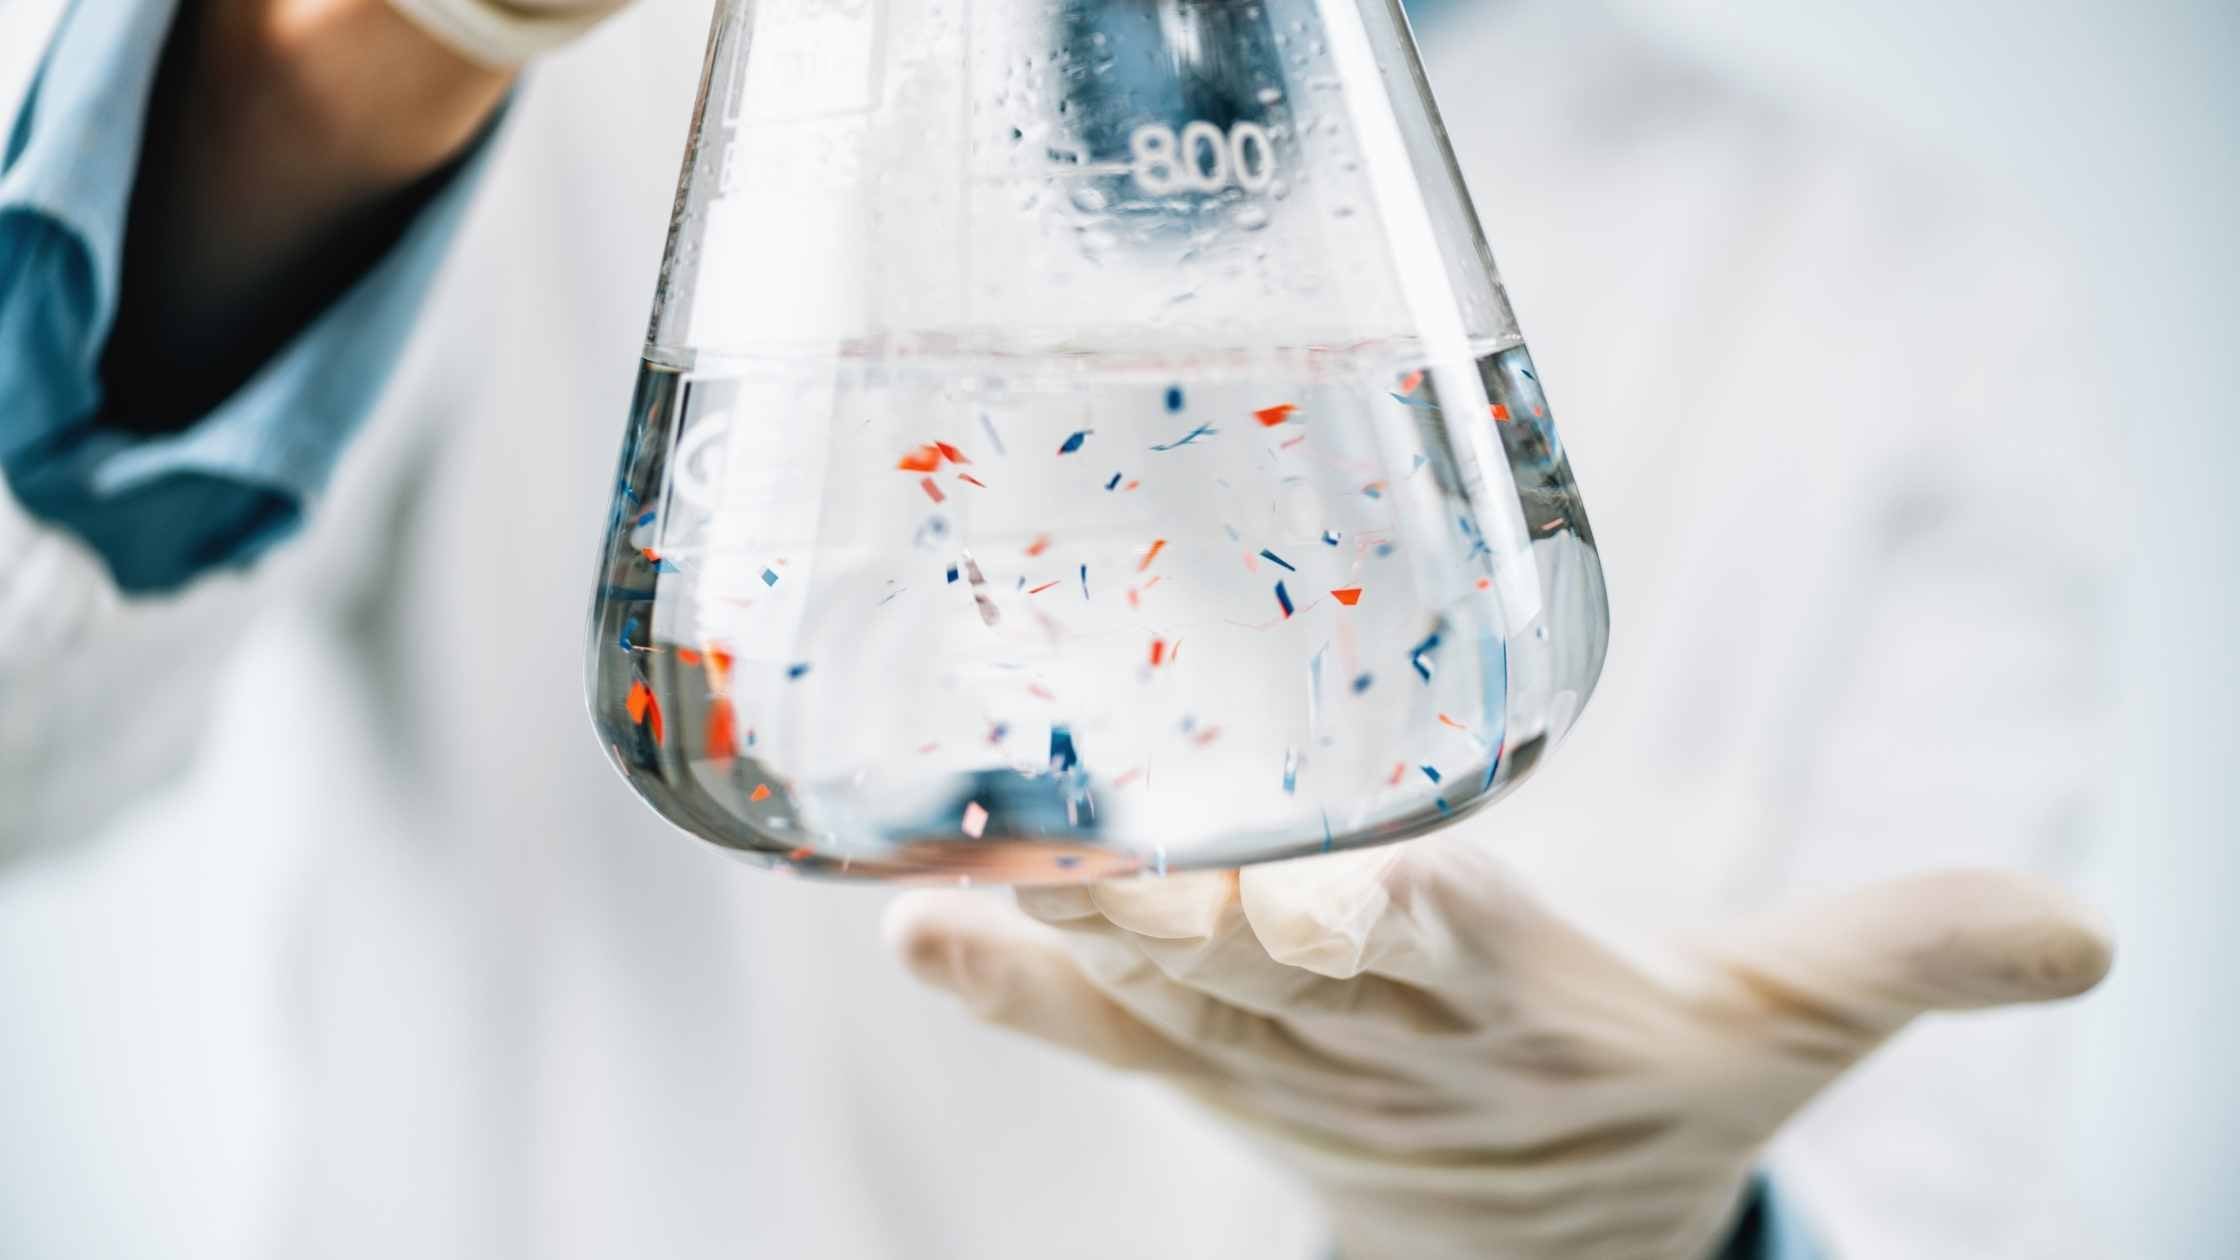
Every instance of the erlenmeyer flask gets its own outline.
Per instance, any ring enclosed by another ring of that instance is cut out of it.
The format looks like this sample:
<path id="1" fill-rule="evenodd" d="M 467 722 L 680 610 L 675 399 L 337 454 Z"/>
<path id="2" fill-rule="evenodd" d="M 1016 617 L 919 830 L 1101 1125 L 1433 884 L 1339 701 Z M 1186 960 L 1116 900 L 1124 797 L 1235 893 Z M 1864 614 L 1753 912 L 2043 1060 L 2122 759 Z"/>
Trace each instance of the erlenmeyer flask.
<path id="1" fill-rule="evenodd" d="M 589 669 L 593 718 L 627 779 L 665 817 L 710 841 L 817 873 L 1041 882 L 1256 861 L 1405 837 L 1482 805 L 1519 781 L 1571 723 L 1598 676 L 1608 631 L 1600 564 L 1562 446 L 1429 100 L 1404 20 L 1391 0 L 721 0 L 596 586 Z"/>

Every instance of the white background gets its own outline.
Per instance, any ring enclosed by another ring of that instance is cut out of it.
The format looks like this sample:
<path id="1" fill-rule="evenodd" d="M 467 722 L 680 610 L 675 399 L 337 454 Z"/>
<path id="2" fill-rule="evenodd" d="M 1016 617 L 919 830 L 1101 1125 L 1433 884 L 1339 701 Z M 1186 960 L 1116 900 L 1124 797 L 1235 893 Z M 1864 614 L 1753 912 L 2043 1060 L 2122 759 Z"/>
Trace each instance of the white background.
<path id="1" fill-rule="evenodd" d="M 2240 746 L 2235 623 L 2240 611 L 2240 514 L 2232 505 L 2240 470 L 2240 321 L 2234 314 L 2240 280 L 2240 7 L 2227 0 L 2003 0 L 1798 3 L 1774 0 L 1621 0 L 1628 13 L 1771 87 L 1822 98 L 1915 148 L 1934 147 L 2017 182 L 2080 254 L 2101 310 L 2102 347 L 2124 392 L 2112 421 L 2129 453 L 2123 476 L 2142 549 L 2131 566 L 2123 632 L 2124 727 L 2102 756 L 2121 786 L 2123 834 L 2097 890 L 2120 932 L 2118 969 L 2090 1007 L 2094 1033 L 2071 1098 L 2046 1100 L 2072 1115 L 2072 1149 L 2108 1237 L 2125 1256 L 2240 1256 L 2240 1197 L 2230 1193 L 2240 1152 L 2240 985 L 2230 907 L 2240 896 Z"/>

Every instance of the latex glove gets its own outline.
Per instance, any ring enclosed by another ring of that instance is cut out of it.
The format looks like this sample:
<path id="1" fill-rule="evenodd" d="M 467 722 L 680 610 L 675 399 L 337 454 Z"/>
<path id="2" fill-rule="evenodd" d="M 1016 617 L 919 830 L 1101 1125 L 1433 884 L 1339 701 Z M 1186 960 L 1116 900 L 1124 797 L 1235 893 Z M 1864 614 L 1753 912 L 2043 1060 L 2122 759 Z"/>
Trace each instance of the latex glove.
<path id="1" fill-rule="evenodd" d="M 981 1017 L 1120 1067 L 1164 1074 L 1249 1131 L 1320 1193 L 1345 1258 L 1703 1257 L 1724 1237 L 1759 1148 L 1807 1100 L 1919 1013 L 2068 997 L 2094 985 L 2109 966 L 2110 942 L 2072 903 L 2043 882 L 2010 873 L 1964 872 L 1918 876 L 1738 926 L 1713 941 L 1674 945 L 1655 975 L 1629 963 L 1535 901 L 1481 846 L 1445 836 L 1407 845 L 1249 869 L 1017 893 L 1029 916 L 975 893 L 921 892 L 902 897 L 888 914 L 889 937 L 917 977 L 953 992 Z"/>
<path id="2" fill-rule="evenodd" d="M 502 68 L 517 66 L 581 35 L 626 5 L 629 0 L 390 0 L 397 9 L 467 57 L 486 66 Z"/>

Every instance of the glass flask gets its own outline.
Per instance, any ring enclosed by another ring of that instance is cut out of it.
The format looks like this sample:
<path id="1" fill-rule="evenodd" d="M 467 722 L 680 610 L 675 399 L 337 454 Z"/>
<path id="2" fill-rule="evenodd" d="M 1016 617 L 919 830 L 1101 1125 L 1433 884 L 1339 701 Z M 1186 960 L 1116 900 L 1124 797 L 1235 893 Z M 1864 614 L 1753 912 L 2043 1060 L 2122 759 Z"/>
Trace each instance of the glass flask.
<path id="1" fill-rule="evenodd" d="M 713 843 L 815 874 L 1035 883 L 1246 863 L 1393 840 L 1439 826 L 1513 788 L 1572 724 L 1602 667 L 1608 624 L 1599 559 L 1564 450 L 1432 105 L 1405 20 L 1392 0 L 720 0 L 597 578 L 588 667 L 592 718 L 623 774 L 659 814 Z"/>

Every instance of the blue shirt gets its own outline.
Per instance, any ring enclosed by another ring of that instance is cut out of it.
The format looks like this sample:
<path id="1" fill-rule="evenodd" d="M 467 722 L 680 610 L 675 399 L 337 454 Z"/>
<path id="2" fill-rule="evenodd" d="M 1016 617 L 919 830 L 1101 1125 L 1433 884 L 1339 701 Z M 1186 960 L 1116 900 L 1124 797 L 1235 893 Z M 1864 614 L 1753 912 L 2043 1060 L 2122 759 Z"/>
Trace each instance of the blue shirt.
<path id="1" fill-rule="evenodd" d="M 107 561 L 121 588 L 134 593 L 171 590 L 212 569 L 246 564 L 297 529 L 390 373 L 474 180 L 455 175 L 427 204 L 395 248 L 222 403 L 186 430 L 142 436 L 112 414 L 101 383 L 101 359 L 116 313 L 124 236 L 149 96 L 178 0 L 76 0 L 61 24 L 0 156 L 0 471 L 29 513 L 84 537 Z"/>
<path id="2" fill-rule="evenodd" d="M 77 0 L 65 18 L 10 133 L 0 174 L 0 469 L 27 510 L 92 542 L 128 593 L 172 590 L 213 569 L 246 564 L 297 529 L 392 369 L 474 180 L 469 168 L 433 197 L 392 251 L 227 399 L 186 430 L 152 437 L 134 436 L 106 411 L 99 366 L 118 303 L 122 247 L 149 96 L 177 0 Z M 1720 1260 L 1809 1260 L 1818 1253 L 1799 1222 L 1761 1181 Z"/>

